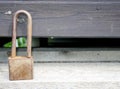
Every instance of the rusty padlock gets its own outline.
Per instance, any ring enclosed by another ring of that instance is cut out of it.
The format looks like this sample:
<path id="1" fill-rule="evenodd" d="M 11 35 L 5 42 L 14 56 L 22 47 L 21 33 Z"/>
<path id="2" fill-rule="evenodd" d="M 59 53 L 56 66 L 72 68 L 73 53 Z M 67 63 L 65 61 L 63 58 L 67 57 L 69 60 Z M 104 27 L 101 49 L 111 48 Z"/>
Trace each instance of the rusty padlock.
<path id="1" fill-rule="evenodd" d="M 13 21 L 13 26 L 12 41 L 12 48 L 11 55 L 8 59 L 9 67 L 9 79 L 12 80 L 24 80 L 33 79 L 33 57 L 31 56 L 31 52 L 32 36 L 32 18 L 30 13 L 24 10 L 19 10 L 14 14 Z M 16 35 L 17 23 L 17 19 L 19 15 L 20 14 L 22 13 L 26 15 L 28 19 L 27 30 L 27 56 L 16 56 Z"/>

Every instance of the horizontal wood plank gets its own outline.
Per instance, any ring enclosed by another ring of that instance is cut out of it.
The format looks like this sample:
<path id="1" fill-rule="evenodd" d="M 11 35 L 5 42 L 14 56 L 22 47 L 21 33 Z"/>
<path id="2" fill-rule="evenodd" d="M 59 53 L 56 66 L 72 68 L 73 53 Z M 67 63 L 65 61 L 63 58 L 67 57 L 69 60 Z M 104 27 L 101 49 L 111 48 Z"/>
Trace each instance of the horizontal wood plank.
<path id="1" fill-rule="evenodd" d="M 15 11 L 22 9 L 29 11 L 31 13 L 33 20 L 33 36 L 36 37 L 47 37 L 51 36 L 60 37 L 105 37 L 109 38 L 114 37 L 120 37 L 120 1 L 118 0 L 100 0 L 102 1 L 96 0 L 90 0 L 92 1 L 84 0 L 86 1 L 80 0 L 57 0 L 53 1 L 47 0 L 43 1 L 39 0 L 34 1 L 34 4 L 31 0 L 27 1 L 23 1 L 9 0 L 9 2 L 6 0 L 4 1 L 0 0 L 0 36 L 2 37 L 6 37 L 11 36 L 12 32 L 12 17 Z M 25 36 L 26 34 L 26 25 L 27 21 L 25 19 L 25 22 L 18 23 L 18 32 L 17 30 L 18 36 Z M 20 19 L 21 21 L 21 18 L 24 18 L 24 15 L 21 15 Z M 7 12 L 11 11 L 11 14 L 7 13 Z"/>

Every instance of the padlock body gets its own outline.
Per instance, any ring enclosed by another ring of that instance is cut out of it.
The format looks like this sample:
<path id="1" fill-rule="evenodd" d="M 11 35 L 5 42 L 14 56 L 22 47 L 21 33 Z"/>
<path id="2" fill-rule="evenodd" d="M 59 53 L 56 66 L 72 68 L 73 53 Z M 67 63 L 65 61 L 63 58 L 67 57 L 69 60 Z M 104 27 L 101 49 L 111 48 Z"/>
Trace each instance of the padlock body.
<path id="1" fill-rule="evenodd" d="M 9 57 L 8 59 L 9 65 L 9 79 L 12 80 L 26 80 L 33 79 L 33 59 L 31 56 L 30 58 L 21 56 L 18 56 L 13 58 Z"/>

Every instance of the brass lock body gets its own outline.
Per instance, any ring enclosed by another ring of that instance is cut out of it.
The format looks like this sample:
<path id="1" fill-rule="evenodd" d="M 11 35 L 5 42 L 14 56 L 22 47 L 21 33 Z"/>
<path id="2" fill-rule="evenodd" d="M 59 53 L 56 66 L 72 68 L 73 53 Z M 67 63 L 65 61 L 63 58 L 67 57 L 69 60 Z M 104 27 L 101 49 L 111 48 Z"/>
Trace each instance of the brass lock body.
<path id="1" fill-rule="evenodd" d="M 28 12 L 24 10 L 19 10 L 14 14 L 13 21 L 13 26 L 12 41 L 12 48 L 11 55 L 8 59 L 9 71 L 9 79 L 12 80 L 26 80 L 33 79 L 33 57 L 31 56 L 31 52 L 32 36 L 32 18 L 29 12 Z M 17 23 L 17 19 L 19 15 L 20 14 L 22 13 L 26 15 L 28 19 L 27 30 L 27 56 L 16 56 L 16 35 Z"/>

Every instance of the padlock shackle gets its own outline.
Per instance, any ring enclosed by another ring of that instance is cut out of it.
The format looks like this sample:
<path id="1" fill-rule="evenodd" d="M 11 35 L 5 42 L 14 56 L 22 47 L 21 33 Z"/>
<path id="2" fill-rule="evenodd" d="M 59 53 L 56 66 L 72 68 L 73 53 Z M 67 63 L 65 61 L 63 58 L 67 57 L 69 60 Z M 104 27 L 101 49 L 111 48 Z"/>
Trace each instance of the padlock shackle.
<path id="1" fill-rule="evenodd" d="M 26 15 L 28 19 L 27 30 L 27 57 L 31 57 L 31 51 L 32 37 L 32 18 L 31 14 L 27 11 L 23 10 L 17 10 L 19 11 L 15 12 L 13 19 L 13 27 L 12 40 L 12 50 L 11 55 L 12 59 L 14 57 L 16 57 L 16 35 L 17 23 L 17 19 L 20 13 L 21 14 L 22 13 Z"/>

